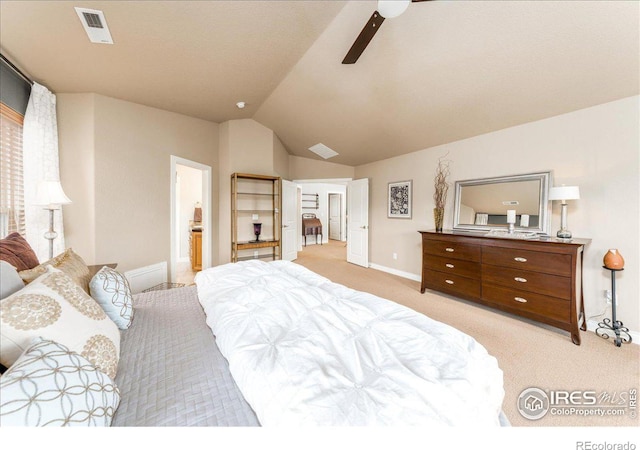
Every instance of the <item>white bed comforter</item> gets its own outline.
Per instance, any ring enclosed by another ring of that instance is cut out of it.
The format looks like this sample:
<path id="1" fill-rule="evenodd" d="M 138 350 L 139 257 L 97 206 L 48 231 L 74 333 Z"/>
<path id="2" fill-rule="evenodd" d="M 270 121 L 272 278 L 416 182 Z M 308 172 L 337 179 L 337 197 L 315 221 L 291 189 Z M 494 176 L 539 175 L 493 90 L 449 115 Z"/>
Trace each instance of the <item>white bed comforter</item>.
<path id="1" fill-rule="evenodd" d="M 220 350 L 227 360 L 236 383 L 263 426 L 320 425 L 337 426 L 360 425 L 448 425 L 477 426 L 498 425 L 503 398 L 503 375 L 495 358 L 470 336 L 394 302 L 336 284 L 297 264 L 284 261 L 266 262 L 253 260 L 209 268 L 196 276 L 198 295 Z"/>

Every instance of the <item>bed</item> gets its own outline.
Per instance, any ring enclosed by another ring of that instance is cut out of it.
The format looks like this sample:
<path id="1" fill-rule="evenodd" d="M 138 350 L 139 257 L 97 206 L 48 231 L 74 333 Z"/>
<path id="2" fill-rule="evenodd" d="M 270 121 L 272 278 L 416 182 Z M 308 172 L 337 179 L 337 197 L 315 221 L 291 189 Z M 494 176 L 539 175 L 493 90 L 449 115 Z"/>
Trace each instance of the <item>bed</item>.
<path id="1" fill-rule="evenodd" d="M 447 325 L 393 302 L 337 284 L 295 263 L 284 261 L 267 262 L 252 260 L 207 269 L 196 276 L 198 296 L 220 351 L 229 364 L 229 371 L 262 426 L 381 426 L 404 425 L 498 426 L 506 423 L 500 411 L 504 394 L 502 373 L 495 359 L 471 337 Z"/>
<path id="2" fill-rule="evenodd" d="M 57 366 L 62 356 L 71 368 L 68 373 L 81 375 L 80 385 L 93 397 L 79 396 L 81 403 L 89 401 L 94 410 L 89 418 L 79 409 L 57 413 L 55 403 L 45 402 L 49 412 L 60 419 L 50 424 L 70 424 L 70 416 L 83 416 L 78 424 L 145 427 L 175 427 L 196 426 L 221 427 L 417 425 L 502 426 L 510 425 L 501 410 L 503 397 L 502 374 L 495 359 L 471 337 L 396 303 L 339 285 L 297 264 L 284 261 L 265 262 L 254 260 L 214 267 L 198 273 L 196 285 L 134 295 L 127 328 L 104 328 L 105 333 L 119 333 L 119 359 L 115 376 L 111 379 L 102 369 L 47 338 L 26 350 L 0 379 L 0 389 L 13 388 L 22 399 L 26 380 L 48 399 L 49 387 L 33 383 L 21 368 L 29 366 L 35 375 L 41 369 L 32 367 L 45 360 L 32 349 L 57 355 L 50 360 Z M 9 424 L 10 408 L 0 404 L 0 424 Z M 40 278 L 19 291 L 37 290 Z M 48 277 L 61 277 L 61 271 L 49 267 Z M 27 408 L 34 396 L 19 403 Z M 55 379 L 57 373 L 47 366 L 46 371 Z M 3 395 L 3 402 L 16 404 Z"/>

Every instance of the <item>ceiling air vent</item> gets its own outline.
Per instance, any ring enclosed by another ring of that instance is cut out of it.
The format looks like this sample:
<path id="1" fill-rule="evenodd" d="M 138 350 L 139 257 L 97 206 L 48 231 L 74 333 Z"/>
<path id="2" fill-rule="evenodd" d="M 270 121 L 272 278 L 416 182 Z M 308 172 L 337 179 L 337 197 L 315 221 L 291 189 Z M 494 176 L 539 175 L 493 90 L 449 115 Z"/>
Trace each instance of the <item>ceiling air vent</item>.
<path id="1" fill-rule="evenodd" d="M 323 144 L 319 143 L 309 148 L 309 150 L 320 156 L 325 159 L 327 159 L 335 156 L 339 154 Z"/>
<path id="2" fill-rule="evenodd" d="M 103 12 L 98 10 L 75 7 L 75 9 L 86 32 L 91 42 L 95 43 L 110 44 L 114 44 Z"/>

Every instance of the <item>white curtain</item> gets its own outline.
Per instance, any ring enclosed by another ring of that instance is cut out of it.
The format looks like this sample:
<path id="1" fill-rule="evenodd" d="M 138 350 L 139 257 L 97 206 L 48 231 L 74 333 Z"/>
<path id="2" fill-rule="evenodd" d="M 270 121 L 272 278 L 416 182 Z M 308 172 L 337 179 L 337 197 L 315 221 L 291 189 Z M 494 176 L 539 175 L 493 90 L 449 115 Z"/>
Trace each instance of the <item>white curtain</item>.
<path id="1" fill-rule="evenodd" d="M 23 129 L 24 181 L 25 220 L 26 224 L 26 238 L 41 262 L 46 261 L 49 257 L 49 241 L 43 237 L 45 233 L 49 228 L 49 210 L 44 209 L 43 205 L 36 205 L 36 189 L 40 181 L 59 181 L 58 134 L 57 130 L 56 97 L 45 87 L 34 82 L 25 114 Z M 54 230 L 59 234 L 53 242 L 53 256 L 57 255 L 63 252 L 65 248 L 62 209 L 54 211 Z"/>

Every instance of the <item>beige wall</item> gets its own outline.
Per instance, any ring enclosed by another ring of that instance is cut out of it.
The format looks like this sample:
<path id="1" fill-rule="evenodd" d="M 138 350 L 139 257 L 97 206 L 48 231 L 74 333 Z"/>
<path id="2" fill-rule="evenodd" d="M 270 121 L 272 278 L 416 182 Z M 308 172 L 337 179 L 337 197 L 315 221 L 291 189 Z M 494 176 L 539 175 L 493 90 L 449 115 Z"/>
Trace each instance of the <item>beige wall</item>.
<path id="1" fill-rule="evenodd" d="M 451 181 L 549 170 L 553 170 L 555 184 L 579 185 L 582 199 L 569 203 L 568 226 L 575 237 L 591 238 L 593 242 L 586 248 L 584 260 L 584 290 L 587 319 L 598 319 L 604 312 L 611 317 L 602 293 L 610 287 L 609 271 L 602 269 L 602 259 L 608 248 L 618 248 L 626 261 L 625 271 L 617 276 L 618 318 L 633 330 L 640 330 L 640 312 L 638 299 L 640 259 L 639 156 L 639 98 L 637 96 L 538 121 L 370 164 L 356 167 L 355 177 L 370 179 L 370 258 L 372 263 L 416 275 L 420 273 L 421 256 L 419 230 L 433 228 L 433 178 L 438 158 L 444 156 L 451 161 Z M 412 220 L 390 219 L 386 217 L 387 182 L 413 179 L 413 216 Z M 559 227 L 560 206 L 554 201 L 551 232 L 555 233 Z M 445 227 L 452 225 L 453 189 L 452 185 L 445 217 Z M 398 254 L 397 261 L 392 258 L 393 252 Z"/>
<path id="2" fill-rule="evenodd" d="M 280 171 L 289 170 L 283 163 L 282 152 L 284 148 L 271 129 L 265 127 L 252 119 L 230 120 L 220 125 L 220 134 L 219 157 L 220 162 L 219 179 L 219 249 L 218 254 L 220 264 L 230 262 L 231 258 L 231 208 L 230 177 L 235 172 L 251 174 L 283 176 Z"/>
<path id="3" fill-rule="evenodd" d="M 284 179 L 289 180 L 289 155 L 286 149 L 280 140 L 274 132 L 273 134 L 273 143 L 274 159 L 273 164 L 274 170 L 276 174 Z"/>
<path id="4" fill-rule="evenodd" d="M 67 246 L 76 247 L 89 264 L 117 262 L 119 270 L 124 271 L 163 261 L 170 261 L 170 156 L 174 155 L 212 167 L 214 181 L 212 189 L 212 222 L 218 224 L 218 190 L 217 179 L 218 124 L 95 94 L 58 94 L 58 112 L 61 123 L 59 134 L 62 183 L 70 193 L 81 193 L 82 202 L 74 202 L 65 209 L 65 223 L 72 227 L 67 236 Z M 217 263 L 217 230 L 213 230 L 213 264 Z M 79 157 L 83 162 L 83 170 L 74 164 Z M 93 177 L 78 172 L 91 171 L 93 165 Z"/>
<path id="5" fill-rule="evenodd" d="M 63 206 L 63 215 L 66 246 L 71 248 L 89 264 L 94 264 L 96 260 L 95 183 L 95 154 L 94 149 L 95 133 L 94 94 L 57 94 L 57 116 L 58 126 L 60 170 L 61 182 L 68 197 L 72 200 L 72 204 Z"/>

